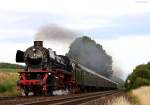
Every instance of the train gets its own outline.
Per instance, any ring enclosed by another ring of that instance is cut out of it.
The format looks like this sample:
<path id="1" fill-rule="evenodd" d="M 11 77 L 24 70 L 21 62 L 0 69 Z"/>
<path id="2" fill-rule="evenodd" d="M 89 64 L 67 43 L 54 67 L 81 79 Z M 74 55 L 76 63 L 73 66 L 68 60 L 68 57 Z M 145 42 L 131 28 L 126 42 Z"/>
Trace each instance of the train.
<path id="1" fill-rule="evenodd" d="M 16 62 L 19 63 L 25 63 L 26 67 L 22 70 L 18 70 L 20 80 L 17 83 L 18 87 L 22 90 L 25 95 L 28 96 L 31 91 L 34 95 L 53 95 L 53 92 L 59 90 L 67 90 L 71 93 L 79 93 L 83 91 L 96 91 L 102 89 L 116 89 L 117 87 L 117 83 L 93 71 L 78 63 L 73 60 L 69 59 L 67 56 L 61 55 L 57 55 L 55 51 L 54 52 L 51 48 L 47 48 L 43 47 L 43 41 L 34 41 L 34 45 L 26 49 L 26 51 L 17 50 L 16 57 Z"/>

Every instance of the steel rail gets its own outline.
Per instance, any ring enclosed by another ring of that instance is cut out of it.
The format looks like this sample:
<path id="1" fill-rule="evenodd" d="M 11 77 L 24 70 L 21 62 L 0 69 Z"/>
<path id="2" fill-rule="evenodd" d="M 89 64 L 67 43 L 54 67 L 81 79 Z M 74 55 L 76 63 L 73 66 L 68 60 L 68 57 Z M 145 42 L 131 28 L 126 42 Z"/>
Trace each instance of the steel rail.
<path id="1" fill-rule="evenodd" d="M 74 103 L 85 102 L 83 101 L 95 99 L 99 97 L 103 97 L 109 95 L 111 95 L 119 92 L 115 90 L 116 91 L 106 91 L 91 93 L 83 94 L 76 96 L 72 96 L 66 97 L 55 99 L 48 99 L 40 101 L 32 102 L 28 103 L 16 104 L 19 105 L 50 105 L 48 104 L 57 105 L 76 105 L 72 103 Z"/>

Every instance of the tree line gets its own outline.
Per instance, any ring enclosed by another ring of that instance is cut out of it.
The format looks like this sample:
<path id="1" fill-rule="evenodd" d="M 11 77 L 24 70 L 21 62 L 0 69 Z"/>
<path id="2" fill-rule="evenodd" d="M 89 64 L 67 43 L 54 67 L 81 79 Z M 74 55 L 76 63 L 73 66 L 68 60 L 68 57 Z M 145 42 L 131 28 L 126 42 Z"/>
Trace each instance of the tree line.
<path id="1" fill-rule="evenodd" d="M 150 62 L 146 63 L 148 64 L 142 64 L 137 66 L 133 71 L 127 78 L 125 84 L 126 89 L 128 89 L 128 90 L 137 88 L 141 86 L 150 85 Z"/>

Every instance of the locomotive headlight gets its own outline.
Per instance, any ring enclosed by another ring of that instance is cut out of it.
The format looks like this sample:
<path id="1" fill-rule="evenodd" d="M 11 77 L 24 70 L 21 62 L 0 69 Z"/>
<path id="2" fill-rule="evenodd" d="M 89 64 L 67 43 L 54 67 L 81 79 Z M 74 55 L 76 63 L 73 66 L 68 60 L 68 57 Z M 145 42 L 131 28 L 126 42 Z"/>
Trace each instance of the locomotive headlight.
<path id="1" fill-rule="evenodd" d="M 48 75 L 51 75 L 51 73 L 48 73 Z"/>
<path id="2" fill-rule="evenodd" d="M 33 48 L 33 52 L 37 51 L 35 50 L 37 49 Z"/>

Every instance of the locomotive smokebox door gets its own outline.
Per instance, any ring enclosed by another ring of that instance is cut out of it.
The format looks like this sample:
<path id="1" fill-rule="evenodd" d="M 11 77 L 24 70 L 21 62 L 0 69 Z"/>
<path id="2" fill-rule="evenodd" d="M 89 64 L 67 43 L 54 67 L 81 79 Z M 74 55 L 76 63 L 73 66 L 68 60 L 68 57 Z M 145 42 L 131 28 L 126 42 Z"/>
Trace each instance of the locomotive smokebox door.
<path id="1" fill-rule="evenodd" d="M 19 50 L 17 50 L 16 57 L 16 62 L 24 63 L 24 52 Z"/>
<path id="2" fill-rule="evenodd" d="M 34 47 L 43 47 L 43 41 L 34 41 Z"/>

